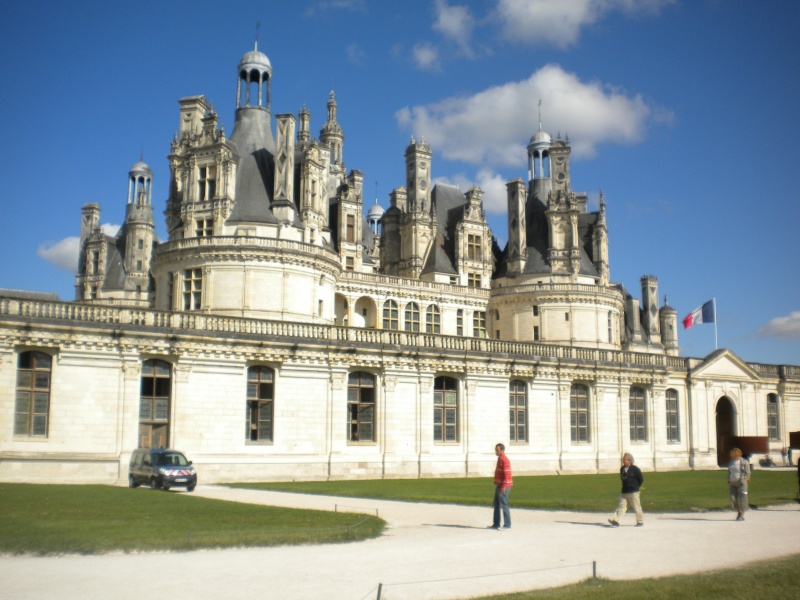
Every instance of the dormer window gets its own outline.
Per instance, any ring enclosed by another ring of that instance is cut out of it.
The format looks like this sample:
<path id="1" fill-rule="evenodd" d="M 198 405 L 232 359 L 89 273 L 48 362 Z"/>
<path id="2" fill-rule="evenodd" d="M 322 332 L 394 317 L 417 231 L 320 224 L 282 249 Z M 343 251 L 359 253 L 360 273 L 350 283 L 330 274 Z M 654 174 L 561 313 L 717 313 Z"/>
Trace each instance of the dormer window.
<path id="1" fill-rule="evenodd" d="M 216 192 L 215 186 L 216 182 L 216 166 L 207 166 L 199 168 L 198 189 L 198 201 L 205 201 L 210 200 L 215 196 Z"/>
<path id="2" fill-rule="evenodd" d="M 468 259 L 473 260 L 482 260 L 481 236 L 469 234 L 467 244 L 467 255 Z"/>

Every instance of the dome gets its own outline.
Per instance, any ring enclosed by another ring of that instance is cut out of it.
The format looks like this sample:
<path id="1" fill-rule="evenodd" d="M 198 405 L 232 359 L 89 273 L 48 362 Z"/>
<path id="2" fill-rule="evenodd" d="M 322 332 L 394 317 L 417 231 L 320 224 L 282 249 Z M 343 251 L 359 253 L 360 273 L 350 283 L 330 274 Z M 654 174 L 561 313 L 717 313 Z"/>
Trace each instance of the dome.
<path id="1" fill-rule="evenodd" d="M 137 161 L 131 168 L 129 172 L 132 175 L 148 175 L 152 177 L 152 172 L 150 168 L 146 163 L 142 161 Z"/>
<path id="2" fill-rule="evenodd" d="M 531 137 L 529 145 L 537 144 L 551 144 L 552 140 L 551 136 L 542 130 L 540 129 L 535 135 Z"/>
<path id="3" fill-rule="evenodd" d="M 375 219 L 380 219 L 385 211 L 379 204 L 376 203 L 372 206 L 371 206 L 368 212 L 368 217 L 370 220 Z"/>
<path id="4" fill-rule="evenodd" d="M 271 76 L 271 64 L 267 56 L 258 50 L 252 50 L 243 55 L 239 63 L 238 68 L 239 73 L 255 70 L 262 72 L 268 72 Z"/>

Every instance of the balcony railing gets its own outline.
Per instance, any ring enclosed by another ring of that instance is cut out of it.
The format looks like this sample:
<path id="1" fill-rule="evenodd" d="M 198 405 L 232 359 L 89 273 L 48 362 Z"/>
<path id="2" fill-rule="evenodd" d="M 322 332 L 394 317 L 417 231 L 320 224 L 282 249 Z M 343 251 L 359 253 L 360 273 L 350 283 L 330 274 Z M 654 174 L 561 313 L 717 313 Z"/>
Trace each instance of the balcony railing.
<path id="1" fill-rule="evenodd" d="M 561 359 L 658 367 L 686 371 L 696 359 L 663 355 L 534 343 L 400 331 L 257 319 L 188 312 L 167 312 L 136 308 L 93 305 L 66 302 L 0 297 L 0 317 L 19 317 L 71 323 L 98 323 L 123 326 L 128 325 L 166 329 L 176 332 L 213 332 L 258 335 L 273 338 L 298 338 L 316 342 L 352 343 L 454 351 L 539 358 Z M 772 377 L 800 377 L 800 366 L 784 366 L 750 363 L 751 368 L 761 375 Z"/>

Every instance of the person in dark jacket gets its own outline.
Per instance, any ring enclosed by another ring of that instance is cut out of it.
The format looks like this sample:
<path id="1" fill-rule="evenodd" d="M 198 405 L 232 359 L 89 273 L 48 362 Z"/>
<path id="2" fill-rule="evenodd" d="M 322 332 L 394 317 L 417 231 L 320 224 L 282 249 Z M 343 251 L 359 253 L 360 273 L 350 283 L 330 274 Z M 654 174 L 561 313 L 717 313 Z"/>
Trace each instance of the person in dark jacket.
<path id="1" fill-rule="evenodd" d="M 620 475 L 622 486 L 617 509 L 612 518 L 608 520 L 609 524 L 613 527 L 619 527 L 619 521 L 626 512 L 629 506 L 635 511 L 637 521 L 636 526 L 639 527 L 643 526 L 643 513 L 640 501 L 640 488 L 643 482 L 643 476 L 640 469 L 633 464 L 634 459 L 631 453 L 624 453 L 622 460 L 623 465 L 620 470 Z"/>

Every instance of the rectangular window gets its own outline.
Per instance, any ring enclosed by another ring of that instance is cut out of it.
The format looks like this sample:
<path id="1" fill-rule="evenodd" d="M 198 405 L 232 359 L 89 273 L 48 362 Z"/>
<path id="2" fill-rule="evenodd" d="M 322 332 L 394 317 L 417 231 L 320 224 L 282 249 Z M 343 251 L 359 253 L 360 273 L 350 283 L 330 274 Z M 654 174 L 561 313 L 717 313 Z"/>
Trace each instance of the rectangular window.
<path id="1" fill-rule="evenodd" d="M 767 398 L 767 406 L 768 436 L 771 441 L 780 441 L 780 433 L 778 409 L 778 398 L 776 394 L 769 394 Z"/>
<path id="2" fill-rule="evenodd" d="M 434 388 L 434 442 L 458 442 L 458 400 L 457 381 L 447 377 L 436 377 Z"/>
<path id="3" fill-rule="evenodd" d="M 349 215 L 349 213 L 346 217 L 346 241 L 349 243 L 355 243 L 355 219 L 354 215 Z"/>
<path id="4" fill-rule="evenodd" d="M 196 229 L 195 231 L 196 237 L 209 237 L 213 235 L 213 220 L 209 219 L 198 219 L 196 222 Z"/>
<path id="5" fill-rule="evenodd" d="M 680 442 L 680 435 L 678 415 L 678 395 L 676 390 L 668 389 L 666 393 L 666 415 L 667 441 L 673 443 Z"/>
<path id="6" fill-rule="evenodd" d="M 399 311 L 397 303 L 392 300 L 387 300 L 383 306 L 383 328 L 387 330 L 399 330 Z"/>
<path id="7" fill-rule="evenodd" d="M 533 329 L 533 337 L 534 341 L 539 341 L 540 339 L 540 333 L 539 326 L 534 326 Z"/>
<path id="8" fill-rule="evenodd" d="M 456 335 L 463 336 L 463 310 L 458 308 L 456 318 Z"/>
<path id="9" fill-rule="evenodd" d="M 477 288 L 481 287 L 481 278 L 480 274 L 474 273 L 468 273 L 468 287 Z"/>
<path id="10" fill-rule="evenodd" d="M 143 249 L 143 243 L 144 243 L 142 239 L 138 239 L 138 249 Z"/>
<path id="11" fill-rule="evenodd" d="M 426 309 L 426 333 L 430 333 L 437 334 L 441 333 L 441 321 L 440 312 L 438 306 L 432 305 Z"/>
<path id="12" fill-rule="evenodd" d="M 20 353 L 18 359 L 14 421 L 14 435 L 34 437 L 47 437 L 48 433 L 49 401 L 50 397 L 52 357 L 44 353 L 31 351 Z"/>
<path id="13" fill-rule="evenodd" d="M 356 372 L 350 374 L 348 378 L 348 441 L 355 442 L 375 442 L 375 376 L 365 372 Z"/>
<path id="14" fill-rule="evenodd" d="M 273 442 L 274 389 L 274 374 L 271 368 L 262 366 L 248 367 L 247 378 L 247 423 L 246 440 L 253 442 Z"/>
<path id="15" fill-rule="evenodd" d="M 525 382 L 520 381 L 511 381 L 509 387 L 509 393 L 510 441 L 515 442 L 527 442 L 527 395 Z"/>
<path id="16" fill-rule="evenodd" d="M 480 261 L 482 259 L 481 236 L 468 234 L 467 251 L 468 259 Z"/>
<path id="17" fill-rule="evenodd" d="M 207 166 L 199 168 L 198 189 L 198 201 L 205 201 L 213 199 L 215 195 L 216 173 L 216 166 Z"/>
<path id="18" fill-rule="evenodd" d="M 473 337 L 486 338 L 486 313 L 483 311 L 475 311 L 473 314 Z"/>
<path id="19" fill-rule="evenodd" d="M 141 272 L 143 268 L 143 263 L 140 259 L 138 262 L 137 260 L 136 266 L 137 272 Z"/>
<path id="20" fill-rule="evenodd" d="M 570 315 L 567 311 L 565 314 L 565 321 L 569 321 L 570 319 Z"/>
<path id="21" fill-rule="evenodd" d="M 99 273 L 99 252 L 93 250 L 90 254 L 90 261 L 89 274 L 95 274 Z"/>
<path id="22" fill-rule="evenodd" d="M 574 443 L 587 443 L 591 441 L 589 431 L 590 421 L 588 388 L 583 385 L 576 384 L 571 387 L 570 398 L 570 411 L 571 441 Z"/>
<path id="23" fill-rule="evenodd" d="M 630 442 L 647 442 L 646 427 L 646 415 L 645 392 L 642 388 L 630 388 L 629 407 L 630 431 Z"/>
<path id="24" fill-rule="evenodd" d="M 355 258 L 347 256 L 349 257 L 345 257 L 345 270 L 348 271 L 354 271 L 354 259 Z"/>
<path id="25" fill-rule="evenodd" d="M 183 284 L 184 288 L 183 294 L 184 304 L 184 310 L 200 310 L 202 305 L 202 286 L 203 282 L 202 275 L 202 269 L 189 269 L 184 271 L 184 280 Z"/>
<path id="26" fill-rule="evenodd" d="M 539 315 L 539 309 L 538 305 L 533 305 L 532 309 L 533 311 L 533 315 L 534 317 L 538 317 Z"/>

